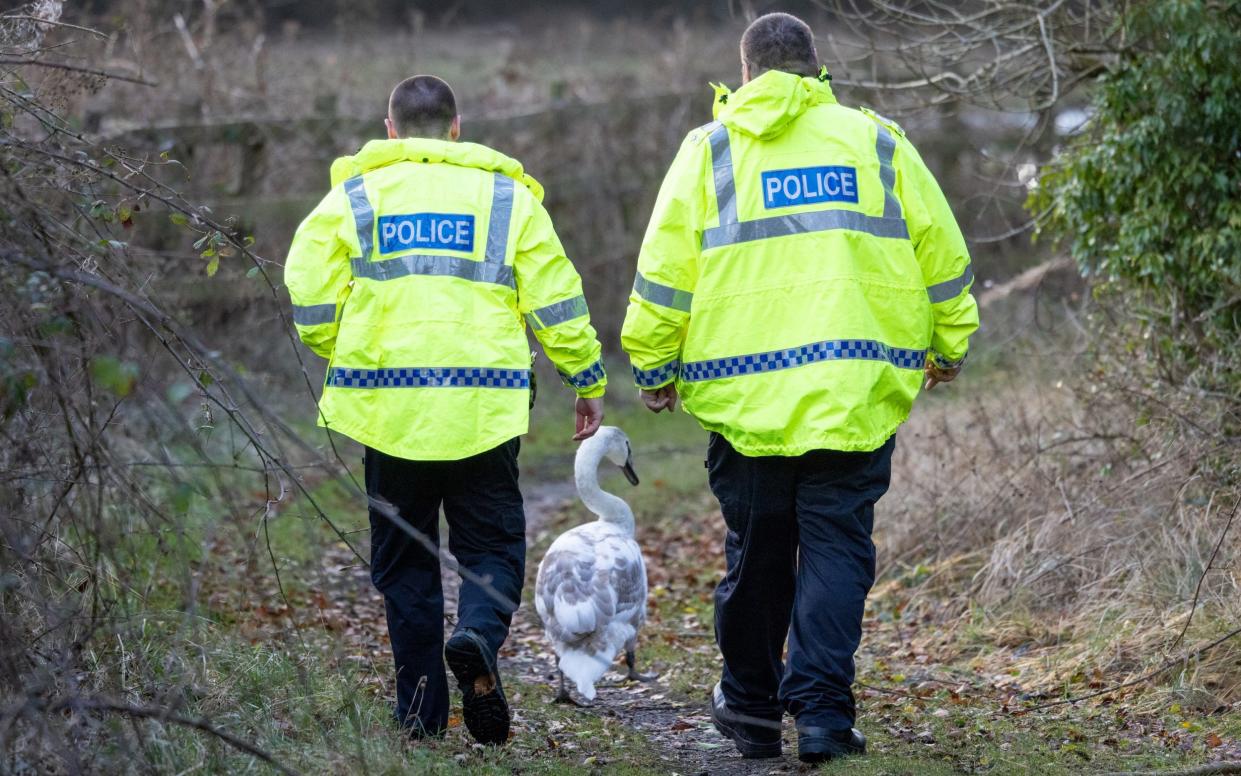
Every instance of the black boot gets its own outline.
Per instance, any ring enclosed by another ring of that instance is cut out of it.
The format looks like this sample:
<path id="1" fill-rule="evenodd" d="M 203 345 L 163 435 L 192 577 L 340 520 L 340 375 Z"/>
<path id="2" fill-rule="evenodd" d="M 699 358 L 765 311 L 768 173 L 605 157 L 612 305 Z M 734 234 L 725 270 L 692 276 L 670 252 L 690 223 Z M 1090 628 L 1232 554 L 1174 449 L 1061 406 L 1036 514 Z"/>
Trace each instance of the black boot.
<path id="1" fill-rule="evenodd" d="M 798 726 L 798 756 L 801 761 L 807 763 L 820 763 L 846 756 L 864 754 L 866 749 L 866 739 L 856 728 L 847 728 L 839 730 L 830 730 L 819 727 L 804 727 Z"/>
<path id="2" fill-rule="evenodd" d="M 457 680 L 463 696 L 463 721 L 470 734 L 479 742 L 485 744 L 504 744 L 508 739 L 510 727 L 510 713 L 494 659 L 480 636 L 469 630 L 461 630 L 454 634 L 445 645 L 445 660 Z"/>
<path id="3" fill-rule="evenodd" d="M 713 691 L 710 707 L 711 718 L 716 729 L 723 735 L 733 741 L 743 758 L 754 759 L 774 758 L 781 756 L 781 723 L 779 719 L 772 720 L 753 718 L 733 712 L 727 708 L 721 686 L 717 683 Z"/>

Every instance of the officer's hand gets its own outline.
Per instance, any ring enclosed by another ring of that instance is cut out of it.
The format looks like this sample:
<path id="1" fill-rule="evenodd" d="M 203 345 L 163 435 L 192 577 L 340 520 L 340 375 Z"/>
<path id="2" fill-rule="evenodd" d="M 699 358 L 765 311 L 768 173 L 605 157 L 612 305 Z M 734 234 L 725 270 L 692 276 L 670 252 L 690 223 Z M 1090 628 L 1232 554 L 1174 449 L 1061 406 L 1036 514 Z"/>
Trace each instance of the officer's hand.
<path id="1" fill-rule="evenodd" d="M 573 441 L 581 441 L 594 435 L 600 427 L 604 417 L 603 398 L 582 398 L 578 397 L 575 404 L 575 420 L 576 432 L 573 437 Z"/>
<path id="2" fill-rule="evenodd" d="M 932 390 L 937 384 L 951 382 L 957 377 L 961 370 L 960 366 L 949 369 L 942 368 L 935 364 L 934 361 L 928 360 L 925 369 L 925 373 L 926 379 L 924 385 L 924 390 Z"/>
<path id="3" fill-rule="evenodd" d="M 653 391 L 640 390 L 641 398 L 645 406 L 655 414 L 666 408 L 669 412 L 675 411 L 678 395 L 675 384 L 669 384 Z"/>

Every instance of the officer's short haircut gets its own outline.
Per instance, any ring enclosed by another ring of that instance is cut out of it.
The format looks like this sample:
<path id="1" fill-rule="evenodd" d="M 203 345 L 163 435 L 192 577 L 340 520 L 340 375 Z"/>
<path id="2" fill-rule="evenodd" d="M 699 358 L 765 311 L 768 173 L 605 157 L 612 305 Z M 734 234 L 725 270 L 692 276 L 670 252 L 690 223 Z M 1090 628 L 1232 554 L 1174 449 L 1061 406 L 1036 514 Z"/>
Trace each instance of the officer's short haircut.
<path id="1" fill-rule="evenodd" d="M 457 114 L 455 96 L 451 88 L 444 80 L 432 75 L 417 75 L 400 82 L 391 93 L 389 104 L 389 115 L 399 137 L 425 137 L 440 138 L 447 137 L 451 125 Z"/>
<path id="2" fill-rule="evenodd" d="M 804 21 L 790 14 L 777 12 L 763 15 L 751 23 L 742 36 L 741 45 L 741 56 L 749 66 L 751 78 L 755 78 L 767 70 L 778 70 L 804 76 L 813 76 L 817 74 L 819 67 L 812 31 Z"/>

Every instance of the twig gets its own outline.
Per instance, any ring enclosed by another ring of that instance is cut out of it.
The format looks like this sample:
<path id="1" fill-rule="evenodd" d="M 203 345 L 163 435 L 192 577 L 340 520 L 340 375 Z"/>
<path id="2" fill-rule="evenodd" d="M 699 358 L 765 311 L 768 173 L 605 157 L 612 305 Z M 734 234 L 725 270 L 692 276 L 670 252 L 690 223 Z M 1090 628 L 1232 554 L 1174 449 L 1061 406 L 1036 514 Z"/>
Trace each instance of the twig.
<path id="1" fill-rule="evenodd" d="M 1012 716 L 1020 716 L 1028 713 L 1066 704 L 1073 704 L 1104 695 L 1139 684 L 1143 683 L 1177 665 L 1198 657 L 1216 647 L 1241 634 L 1241 627 L 1238 627 L 1218 639 L 1183 656 L 1167 661 L 1158 667 L 1131 680 L 1116 685 L 1083 695 L 1044 703 L 1021 709 L 1016 709 L 1011 712 Z"/>
<path id="2" fill-rule="evenodd" d="M 108 35 L 99 30 L 92 28 L 64 22 L 41 18 L 36 16 L 21 14 L 5 14 L 0 16 L 0 20 L 14 20 L 31 21 L 39 24 L 43 24 L 86 32 L 98 38 L 106 40 Z"/>
<path id="3" fill-rule="evenodd" d="M 290 776 L 300 776 L 299 772 L 285 765 L 257 746 L 211 725 L 205 718 L 194 719 L 173 713 L 166 709 L 136 706 L 106 699 L 94 698 L 92 699 L 68 699 L 56 705 L 63 709 L 90 709 L 115 712 L 132 717 L 171 722 L 200 730 L 218 738 L 237 749 L 260 759 L 279 771 Z"/>
<path id="4" fill-rule="evenodd" d="M 925 701 L 926 699 L 916 695 L 888 688 L 871 685 L 860 681 L 855 681 L 855 685 L 867 689 L 884 694 L 920 701 Z"/>
<path id="5" fill-rule="evenodd" d="M 1241 774 L 1241 761 L 1225 761 L 1181 770 L 1163 771 L 1122 771 L 1106 773 L 1102 776 L 1212 776 L 1220 774 Z"/>
<path id="6" fill-rule="evenodd" d="M 183 16 L 179 13 L 174 15 L 174 24 L 180 36 L 184 46 L 196 69 L 200 70 L 204 69 L 205 65 L 199 50 L 192 37 Z"/>
<path id="7" fill-rule="evenodd" d="M 1181 643 L 1189 628 L 1199 603 L 1201 590 L 1207 575 L 1213 568 L 1214 562 L 1230 530 L 1238 510 L 1238 506 L 1241 506 L 1241 497 L 1234 504 L 1233 509 L 1208 561 L 1198 580 L 1190 609 L 1185 623 L 1177 637 L 1169 648 L 1175 648 Z"/>
<path id="8" fill-rule="evenodd" d="M 107 71 L 54 62 L 50 62 L 33 59 L 20 59 L 0 58 L 0 65 L 15 66 L 36 66 L 94 75 L 151 87 L 158 86 L 159 83 L 136 77 L 123 75 Z"/>

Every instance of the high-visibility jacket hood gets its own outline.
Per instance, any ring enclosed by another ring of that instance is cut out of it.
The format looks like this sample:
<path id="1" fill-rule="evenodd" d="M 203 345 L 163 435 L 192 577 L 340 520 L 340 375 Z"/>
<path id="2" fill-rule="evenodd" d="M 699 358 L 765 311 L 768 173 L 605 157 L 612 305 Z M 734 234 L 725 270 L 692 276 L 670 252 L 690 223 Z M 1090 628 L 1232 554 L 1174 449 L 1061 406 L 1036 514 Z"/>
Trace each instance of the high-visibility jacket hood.
<path id="1" fill-rule="evenodd" d="M 364 145 L 357 154 L 336 159 L 331 166 L 331 185 L 335 187 L 351 177 L 392 164 L 405 161 L 425 163 L 443 163 L 500 173 L 522 184 L 541 202 L 543 197 L 543 188 L 539 182 L 525 172 L 521 162 L 481 144 L 424 138 L 372 139 Z"/>
<path id="2" fill-rule="evenodd" d="M 772 70 L 747 83 L 734 92 L 722 85 L 712 85 L 717 93 L 713 109 L 715 118 L 732 129 L 760 139 L 774 138 L 784 132 L 790 124 L 813 105 L 836 103 L 836 99 L 826 79 L 826 71 L 815 77 L 805 77 L 786 72 Z"/>

